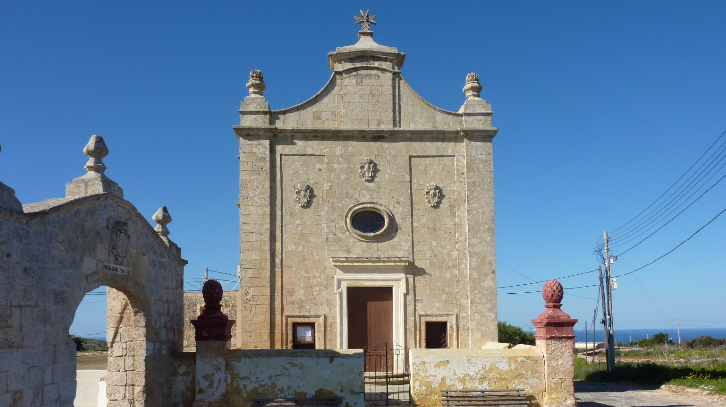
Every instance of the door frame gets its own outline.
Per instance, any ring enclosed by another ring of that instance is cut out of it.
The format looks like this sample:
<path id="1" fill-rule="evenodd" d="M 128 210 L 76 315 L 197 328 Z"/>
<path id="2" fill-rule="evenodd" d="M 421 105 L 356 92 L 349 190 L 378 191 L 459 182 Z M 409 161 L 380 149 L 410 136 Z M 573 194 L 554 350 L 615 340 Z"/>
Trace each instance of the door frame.
<path id="1" fill-rule="evenodd" d="M 391 287 L 393 299 L 393 342 L 403 347 L 405 343 L 405 296 L 407 292 L 406 276 L 405 272 L 411 263 L 409 259 L 401 258 L 333 258 L 332 263 L 337 270 L 334 281 L 337 303 L 337 318 L 338 324 L 337 349 L 348 349 L 348 325 L 347 290 L 348 286 L 361 287 Z"/>

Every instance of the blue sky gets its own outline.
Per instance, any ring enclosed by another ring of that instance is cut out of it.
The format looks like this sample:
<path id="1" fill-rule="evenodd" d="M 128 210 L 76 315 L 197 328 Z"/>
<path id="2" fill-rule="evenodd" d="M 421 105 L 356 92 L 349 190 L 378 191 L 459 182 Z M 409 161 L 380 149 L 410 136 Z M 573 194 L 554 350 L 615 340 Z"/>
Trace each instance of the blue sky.
<path id="1" fill-rule="evenodd" d="M 0 180 L 14 188 L 23 204 L 63 196 L 65 183 L 84 173 L 82 148 L 92 134 L 102 134 L 110 148 L 106 174 L 124 188 L 125 195 L 149 221 L 160 205 L 167 205 L 172 216 L 170 237 L 183 248 L 187 278 L 200 278 L 205 267 L 234 274 L 238 260 L 238 143 L 231 127 L 239 122 L 237 111 L 251 69 L 262 69 L 268 89 L 264 94 L 274 110 L 307 100 L 328 81 L 327 51 L 356 42 L 355 14 L 362 8 L 376 15 L 375 40 L 408 53 L 401 73 L 419 94 L 437 107 L 457 111 L 465 99 L 461 92 L 467 72 L 478 72 L 483 88 L 482 97 L 492 104 L 494 125 L 501 129 L 494 141 L 498 286 L 521 284 L 595 269 L 599 265 L 592 251 L 603 231 L 616 229 L 655 201 L 726 129 L 726 31 L 723 27 L 726 3 L 713 1 L 691 2 L 350 2 L 4 2 L 0 3 L 0 140 Z M 724 231 L 726 219 L 724 215 L 667 257 L 619 281 L 614 308 L 616 329 L 671 328 L 679 316 L 682 327 L 725 327 Z M 629 272 L 670 250 L 726 207 L 725 185 L 718 185 L 677 219 L 614 264 L 613 275 Z M 540 294 L 499 295 L 499 319 L 524 327 L 543 310 Z M 579 319 L 578 330 L 591 320 L 597 294 L 595 287 L 566 291 L 563 309 Z M 84 334 L 104 331 L 101 297 L 88 297 L 80 307 L 72 333 Z M 597 284 L 595 273 L 560 280 L 566 288 Z M 499 293 L 539 290 L 542 284 L 499 289 Z"/>

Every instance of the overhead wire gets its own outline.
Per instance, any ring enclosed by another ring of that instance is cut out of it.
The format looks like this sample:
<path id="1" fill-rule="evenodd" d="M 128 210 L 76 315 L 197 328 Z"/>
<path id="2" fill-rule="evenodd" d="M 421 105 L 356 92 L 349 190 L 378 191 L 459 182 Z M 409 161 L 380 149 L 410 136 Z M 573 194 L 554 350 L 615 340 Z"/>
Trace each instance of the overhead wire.
<path id="1" fill-rule="evenodd" d="M 663 208 L 643 221 L 641 225 L 622 236 L 610 239 L 611 246 L 617 246 L 631 241 L 636 239 L 657 225 L 659 221 L 668 216 L 688 201 L 712 179 L 726 164 L 725 162 L 712 175 L 689 196 L 672 210 L 670 209 L 680 201 L 680 198 L 676 201 Z M 722 177 L 710 187 L 694 201 L 685 208 L 687 209 L 704 195 L 708 192 L 724 178 Z M 700 178 L 687 189 L 680 193 L 679 197 L 689 192 L 700 183 L 702 178 Z M 717 164 L 725 159 L 726 155 L 723 155 Z M 704 176 L 711 172 L 716 167 L 712 167 Z M 654 223 L 655 221 L 655 225 L 649 226 Z M 681 214 L 679 213 L 676 217 Z M 670 212 L 665 212 L 669 210 Z"/>
<path id="2" fill-rule="evenodd" d="M 550 280 L 550 279 L 546 280 L 536 281 L 529 283 L 525 283 L 505 286 L 501 286 L 497 287 L 499 289 L 504 288 L 508 288 L 517 287 L 536 284 L 540 283 L 544 283 Z M 596 269 L 588 271 L 574 274 L 566 276 L 552 278 L 558 280 L 573 277 L 590 273 L 597 271 L 597 269 Z"/>
<path id="3" fill-rule="evenodd" d="M 687 242 L 702 230 L 709 225 L 719 217 L 726 211 L 726 207 L 724 209 L 697 230 L 687 238 L 681 242 L 676 246 L 669 251 L 652 261 L 629 272 L 625 273 L 615 276 L 616 277 L 620 277 L 632 274 L 655 263 L 656 262 L 665 257 L 674 251 Z"/>
<path id="4" fill-rule="evenodd" d="M 654 205 L 659 201 L 689 173 L 718 142 L 726 133 L 725 130 L 711 145 L 679 178 L 655 200 L 642 211 L 635 216 L 627 222 L 619 227 L 613 230 L 612 233 L 616 235 L 619 230 L 627 226 L 637 219 L 646 212 Z"/>

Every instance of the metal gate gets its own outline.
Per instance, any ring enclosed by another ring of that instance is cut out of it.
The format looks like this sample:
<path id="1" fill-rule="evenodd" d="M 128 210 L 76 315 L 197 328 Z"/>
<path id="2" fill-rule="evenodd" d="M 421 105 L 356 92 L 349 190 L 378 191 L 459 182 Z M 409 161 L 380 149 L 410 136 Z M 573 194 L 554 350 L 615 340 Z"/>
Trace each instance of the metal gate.
<path id="1" fill-rule="evenodd" d="M 364 348 L 364 358 L 365 370 L 364 374 L 365 396 L 365 404 L 371 406 L 410 405 L 410 375 L 408 369 L 408 354 L 407 349 L 392 342 Z"/>

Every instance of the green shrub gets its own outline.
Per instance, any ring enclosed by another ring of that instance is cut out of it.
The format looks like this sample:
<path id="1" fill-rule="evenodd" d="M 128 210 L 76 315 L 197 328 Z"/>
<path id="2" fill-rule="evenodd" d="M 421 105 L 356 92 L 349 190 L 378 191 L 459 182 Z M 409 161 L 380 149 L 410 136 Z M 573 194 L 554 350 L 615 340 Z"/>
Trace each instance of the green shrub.
<path id="1" fill-rule="evenodd" d="M 686 342 L 686 346 L 689 348 L 705 348 L 716 347 L 724 345 L 724 340 L 711 337 L 712 336 L 705 335 Z"/>
<path id="2" fill-rule="evenodd" d="M 522 344 L 531 345 L 535 345 L 535 337 L 531 333 L 525 332 L 520 328 L 506 323 L 506 322 L 498 321 L 498 342 L 503 343 L 509 343 L 512 345 Z"/>

